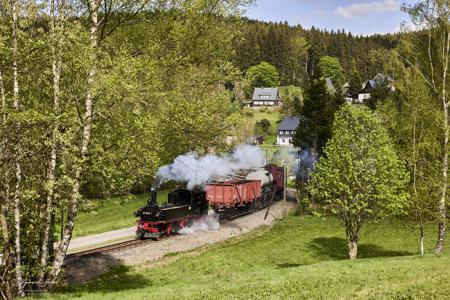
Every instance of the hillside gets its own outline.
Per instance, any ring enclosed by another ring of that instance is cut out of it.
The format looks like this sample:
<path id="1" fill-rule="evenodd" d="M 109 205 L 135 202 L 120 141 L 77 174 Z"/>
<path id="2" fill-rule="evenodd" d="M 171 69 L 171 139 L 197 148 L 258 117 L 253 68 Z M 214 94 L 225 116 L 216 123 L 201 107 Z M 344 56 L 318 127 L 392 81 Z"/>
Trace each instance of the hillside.
<path id="1" fill-rule="evenodd" d="M 395 48 L 399 42 L 401 36 L 397 34 L 392 34 L 365 36 L 356 36 L 343 30 L 333 31 L 320 30 L 316 28 L 306 29 L 299 26 L 291 26 L 286 23 L 278 23 L 266 22 L 244 19 L 240 28 L 241 35 L 233 41 L 236 54 L 234 58 L 234 64 L 244 72 L 250 67 L 265 61 L 275 66 L 280 74 L 282 85 L 301 85 L 313 71 L 320 58 L 324 56 L 333 56 L 339 59 L 345 76 L 350 77 L 351 67 L 354 61 L 364 81 L 373 78 L 377 73 L 382 72 L 387 61 L 386 56 L 386 51 Z"/>
<path id="2" fill-rule="evenodd" d="M 186 253 L 173 253 L 155 265 L 147 264 L 135 269 L 121 267 L 97 280 L 85 285 L 72 286 L 46 297 L 56 299 L 67 299 L 75 297 L 82 299 L 100 299 L 106 297 L 110 299 L 203 299 L 296 298 L 313 298 L 344 299 L 348 298 L 373 299 L 381 298 L 416 299 L 445 298 L 450 296 L 450 256 L 447 252 L 439 257 L 434 255 L 418 256 L 418 231 L 415 224 L 400 221 L 368 224 L 362 234 L 358 261 L 348 261 L 343 229 L 338 219 L 325 219 L 309 216 L 304 217 L 291 215 L 287 219 L 280 221 L 271 229 L 266 227 L 241 237 L 229 240 L 221 244 Z M 434 225 L 426 228 L 426 249 L 430 254 L 435 235 Z"/>

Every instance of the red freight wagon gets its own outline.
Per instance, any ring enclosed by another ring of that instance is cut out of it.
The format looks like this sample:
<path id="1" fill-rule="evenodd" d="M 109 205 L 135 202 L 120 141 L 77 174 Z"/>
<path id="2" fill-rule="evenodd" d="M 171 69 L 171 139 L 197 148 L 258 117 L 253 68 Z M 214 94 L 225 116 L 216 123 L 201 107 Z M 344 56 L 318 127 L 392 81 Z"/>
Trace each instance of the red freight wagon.
<path id="1" fill-rule="evenodd" d="M 212 183 L 208 184 L 206 189 L 207 195 L 207 199 L 210 205 L 217 207 L 233 207 L 237 205 L 243 205 L 248 203 L 252 203 L 261 197 L 261 181 L 257 180 L 238 180 L 234 181 L 229 181 L 221 183 Z"/>
<path id="2" fill-rule="evenodd" d="M 265 166 L 265 170 L 269 171 L 272 174 L 273 178 L 277 185 L 277 189 L 280 191 L 283 191 L 284 189 L 284 169 L 283 167 L 279 167 L 273 164 L 269 164 Z"/>

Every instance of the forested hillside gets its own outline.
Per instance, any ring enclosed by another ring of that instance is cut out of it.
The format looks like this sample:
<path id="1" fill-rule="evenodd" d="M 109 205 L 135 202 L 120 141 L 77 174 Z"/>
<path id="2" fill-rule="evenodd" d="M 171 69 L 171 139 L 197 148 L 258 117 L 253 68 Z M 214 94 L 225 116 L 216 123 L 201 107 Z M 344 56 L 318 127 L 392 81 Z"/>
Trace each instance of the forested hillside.
<path id="1" fill-rule="evenodd" d="M 303 84 L 307 74 L 311 75 L 320 58 L 326 55 L 336 57 L 340 60 L 345 76 L 350 76 L 353 59 L 363 79 L 367 80 L 384 69 L 386 51 L 395 48 L 400 38 L 399 34 L 393 34 L 365 36 L 355 36 L 344 31 L 332 31 L 320 30 L 313 27 L 309 29 L 304 29 L 300 25 L 292 26 L 286 23 L 270 23 L 245 19 L 241 27 L 241 35 L 234 40 L 235 57 L 233 62 L 244 72 L 250 67 L 265 61 L 275 66 L 280 74 L 282 85 Z"/>

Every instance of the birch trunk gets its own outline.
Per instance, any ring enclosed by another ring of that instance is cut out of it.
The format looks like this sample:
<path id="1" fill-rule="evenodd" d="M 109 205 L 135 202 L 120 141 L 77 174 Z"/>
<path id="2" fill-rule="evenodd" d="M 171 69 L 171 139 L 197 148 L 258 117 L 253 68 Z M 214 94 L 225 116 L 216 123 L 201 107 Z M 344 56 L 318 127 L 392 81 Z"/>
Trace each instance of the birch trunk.
<path id="1" fill-rule="evenodd" d="M 64 1 L 59 2 L 57 8 L 56 4 L 56 0 L 51 0 L 51 13 L 52 51 L 53 60 L 52 63 L 53 85 L 53 108 L 54 120 L 52 132 L 50 158 L 49 156 L 48 166 L 47 181 L 48 187 L 46 203 L 46 219 L 45 221 L 41 253 L 41 273 L 39 277 L 39 282 L 41 285 L 45 275 L 45 271 L 47 267 L 49 251 L 49 243 L 51 231 L 53 210 L 54 189 L 55 181 L 55 173 L 57 162 L 57 154 L 59 126 L 60 103 L 60 87 L 61 65 L 62 65 L 60 51 L 61 51 L 63 35 Z M 57 14 L 60 16 L 58 21 Z"/>
<path id="2" fill-rule="evenodd" d="M 6 112 L 3 112 L 2 117 L 2 128 L 1 159 L 1 164 L 5 169 L 3 170 L 4 174 L 1 179 L 2 181 L 0 187 L 0 219 L 2 235 L 2 249 L 4 269 L 8 272 L 10 265 L 10 253 L 9 230 L 8 221 L 7 223 L 8 216 L 9 194 L 9 186 L 7 172 L 7 164 L 6 149 L 7 145 L 6 124 Z M 2 70 L 0 68 L 0 94 L 2 109 L 7 109 Z M 8 299 L 12 298 L 9 279 L 2 277 L 3 283 L 0 285 L 4 290 L 2 297 Z"/>
<path id="3" fill-rule="evenodd" d="M 446 197 L 448 185 L 448 146 L 449 136 L 448 113 L 448 105 L 444 91 L 443 103 L 444 125 L 444 151 L 442 163 L 442 187 L 441 196 L 439 202 L 439 210 L 438 233 L 438 237 L 437 242 L 435 248 L 435 253 L 442 253 L 444 249 L 444 244 L 446 232 Z"/>
<path id="4" fill-rule="evenodd" d="M 21 153 L 20 138 L 18 138 L 16 144 L 16 150 L 14 154 L 15 176 L 16 181 L 13 199 L 14 209 L 13 213 L 14 215 L 14 220 L 15 236 L 14 240 L 15 248 L 15 269 L 17 290 L 19 296 L 24 296 L 22 271 L 21 254 L 21 214 L 20 210 L 21 200 L 21 192 L 20 192 L 22 180 L 22 172 L 20 159 Z M 16 111 L 20 111 L 19 90 L 18 67 L 18 40 L 17 36 L 18 24 L 18 1 L 12 1 L 11 9 L 11 13 L 13 21 L 12 28 L 12 53 L 13 59 L 12 63 L 13 77 L 13 107 Z M 16 128 L 16 136 L 18 136 L 20 131 L 20 124 L 18 121 Z"/>
<path id="5" fill-rule="evenodd" d="M 88 75 L 87 82 L 88 86 L 85 101 L 85 110 L 83 120 L 83 131 L 80 149 L 80 162 L 76 168 L 74 182 L 72 189 L 71 197 L 67 219 L 67 223 L 65 227 L 63 237 L 58 247 L 57 253 L 53 264 L 53 268 L 50 275 L 51 281 L 56 280 L 60 273 L 65 256 L 72 236 L 80 195 L 80 183 L 83 170 L 83 164 L 86 158 L 91 134 L 92 113 L 93 107 L 93 98 L 94 86 L 97 70 L 96 61 L 97 57 L 96 53 L 97 49 L 98 13 L 99 0 L 89 0 L 88 5 L 90 17 L 90 41 L 91 45 L 90 62 L 90 69 Z"/>
<path id="6" fill-rule="evenodd" d="M 444 118 L 443 122 L 444 134 L 444 138 L 442 166 L 442 187 L 441 196 L 439 202 L 439 212 L 438 233 L 438 237 L 437 242 L 435 248 L 435 253 L 442 253 L 444 249 L 444 244 L 446 232 L 446 223 L 447 213 L 446 202 L 448 183 L 448 158 L 449 126 L 448 113 L 449 105 L 447 97 L 446 82 L 448 67 L 450 51 L 450 33 L 447 33 L 444 45 L 442 49 L 443 72 L 442 79 L 442 89 L 441 93 L 442 97 L 443 112 Z"/>

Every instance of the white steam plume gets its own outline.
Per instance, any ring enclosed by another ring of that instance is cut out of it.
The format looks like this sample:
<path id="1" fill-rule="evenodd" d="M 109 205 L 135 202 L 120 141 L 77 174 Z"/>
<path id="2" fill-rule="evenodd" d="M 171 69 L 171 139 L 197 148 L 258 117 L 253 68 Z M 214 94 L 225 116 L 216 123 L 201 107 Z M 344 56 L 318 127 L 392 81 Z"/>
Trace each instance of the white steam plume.
<path id="1" fill-rule="evenodd" d="M 220 228 L 220 224 L 218 215 L 209 215 L 197 220 L 193 221 L 193 223 L 181 229 L 180 232 L 182 234 L 192 234 L 198 231 L 202 231 L 217 230 Z"/>
<path id="2" fill-rule="evenodd" d="M 183 155 L 176 158 L 172 164 L 163 166 L 158 170 L 153 187 L 153 189 L 158 189 L 161 184 L 168 181 L 187 182 L 187 189 L 191 190 L 198 185 L 202 186 L 208 182 L 212 177 L 229 175 L 240 169 L 246 169 L 264 166 L 264 155 L 262 151 L 258 146 L 241 145 L 236 148 L 232 154 L 223 156 L 211 155 L 199 156 L 195 153 Z"/>

